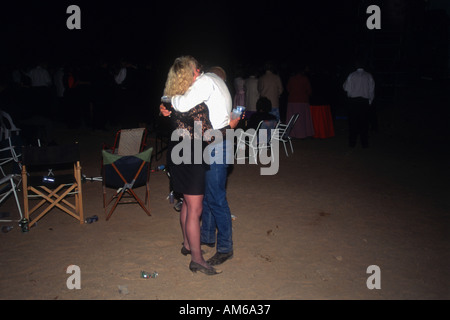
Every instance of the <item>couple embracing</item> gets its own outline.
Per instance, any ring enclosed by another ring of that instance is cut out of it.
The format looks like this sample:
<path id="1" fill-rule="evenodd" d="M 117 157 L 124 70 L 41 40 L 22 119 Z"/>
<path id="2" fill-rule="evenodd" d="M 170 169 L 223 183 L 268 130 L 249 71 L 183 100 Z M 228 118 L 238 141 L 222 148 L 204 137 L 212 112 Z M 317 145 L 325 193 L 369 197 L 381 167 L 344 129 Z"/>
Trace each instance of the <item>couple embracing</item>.
<path id="1" fill-rule="evenodd" d="M 184 200 L 180 213 L 180 223 L 184 240 L 181 250 L 182 255 L 191 255 L 191 261 L 189 267 L 192 272 L 200 271 L 208 275 L 214 275 L 221 272 L 213 268 L 233 257 L 232 227 L 231 215 L 226 196 L 227 162 L 226 157 L 233 157 L 233 147 L 227 139 L 219 139 L 215 144 L 213 135 L 209 137 L 204 134 L 213 130 L 218 130 L 225 136 L 226 129 L 233 129 L 238 125 L 240 118 L 231 120 L 232 98 L 225 83 L 226 75 L 223 69 L 219 67 L 212 68 L 209 72 L 203 73 L 197 60 L 190 56 L 183 56 L 176 59 L 169 71 L 164 91 L 164 95 L 170 98 L 171 106 L 167 108 L 163 105 L 160 106 L 161 115 L 170 117 L 174 129 L 180 129 L 188 134 L 191 142 L 192 152 L 196 143 L 202 143 L 202 149 L 209 147 L 209 155 L 214 158 L 223 156 L 223 160 L 209 163 L 194 161 L 195 153 L 191 152 L 192 161 L 188 163 L 174 164 L 172 160 L 172 150 L 178 141 L 171 141 L 167 154 L 168 165 L 174 191 L 183 195 Z M 216 246 L 216 253 L 209 260 L 205 261 L 200 245 Z M 201 130 L 194 130 L 194 123 L 201 122 Z"/>

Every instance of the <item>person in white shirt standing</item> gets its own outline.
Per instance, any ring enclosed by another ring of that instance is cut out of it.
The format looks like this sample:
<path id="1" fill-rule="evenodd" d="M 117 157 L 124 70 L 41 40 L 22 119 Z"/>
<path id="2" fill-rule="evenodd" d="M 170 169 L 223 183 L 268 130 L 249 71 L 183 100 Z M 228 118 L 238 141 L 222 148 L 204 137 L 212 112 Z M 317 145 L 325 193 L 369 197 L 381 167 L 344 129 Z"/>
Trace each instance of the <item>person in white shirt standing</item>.
<path id="1" fill-rule="evenodd" d="M 257 112 L 256 105 L 259 98 L 259 93 L 257 88 L 258 84 L 258 78 L 256 77 L 256 73 L 251 73 L 247 79 L 245 79 L 245 96 L 246 106 L 245 104 L 246 110 L 246 116 L 250 117 L 252 113 Z"/>
<path id="2" fill-rule="evenodd" d="M 279 109 L 280 103 L 279 99 L 283 91 L 283 87 L 280 76 L 276 74 L 274 65 L 270 63 L 266 63 L 265 68 L 266 72 L 258 80 L 258 91 L 261 97 L 266 97 L 271 101 L 272 105 L 272 109 L 271 113 L 277 118 L 277 121 L 280 120 L 280 114 Z"/>
<path id="3" fill-rule="evenodd" d="M 45 67 L 45 64 L 39 64 L 34 68 L 30 70 L 27 74 L 30 77 L 31 81 L 31 86 L 34 87 L 50 87 L 52 84 L 52 80 L 50 74 Z"/>
<path id="4" fill-rule="evenodd" d="M 50 118 L 54 117 L 53 110 L 53 100 L 51 88 L 52 84 L 52 80 L 51 76 L 46 67 L 46 63 L 43 62 L 38 64 L 27 73 L 26 74 L 30 79 L 31 86 L 31 90 L 32 108 L 27 112 L 27 116 L 42 116 Z"/>
<path id="5" fill-rule="evenodd" d="M 343 85 L 343 89 L 347 92 L 348 100 L 348 112 L 349 134 L 349 146 L 353 149 L 356 145 L 358 136 L 360 136 L 361 144 L 362 148 L 369 148 L 369 114 L 371 106 L 375 96 L 375 82 L 372 75 L 363 69 L 361 63 L 357 62 L 357 70 L 351 73 L 347 78 Z"/>

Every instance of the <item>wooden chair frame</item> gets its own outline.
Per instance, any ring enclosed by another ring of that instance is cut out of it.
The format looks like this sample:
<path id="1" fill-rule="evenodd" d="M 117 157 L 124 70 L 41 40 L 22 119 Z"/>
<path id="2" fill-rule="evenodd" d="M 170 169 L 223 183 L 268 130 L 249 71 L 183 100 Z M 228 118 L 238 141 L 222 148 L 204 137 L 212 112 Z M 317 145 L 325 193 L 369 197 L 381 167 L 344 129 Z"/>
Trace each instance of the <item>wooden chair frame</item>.
<path id="1" fill-rule="evenodd" d="M 24 206 L 24 214 L 29 223 L 30 228 L 33 225 L 44 216 L 52 209 L 56 207 L 60 209 L 76 219 L 82 224 L 84 223 L 83 209 L 82 192 L 81 166 L 79 160 L 73 163 L 73 167 L 74 183 L 64 183 L 58 184 L 56 183 L 54 188 L 51 188 L 43 184 L 35 185 L 29 185 L 28 180 L 29 173 L 27 169 L 28 164 L 23 163 L 22 168 L 22 179 Z M 42 199 L 30 209 L 29 199 Z M 72 195 L 74 196 L 74 203 L 69 202 L 66 198 Z M 36 213 L 38 214 L 33 220 L 29 219 L 32 213 Z M 44 204 L 49 204 L 47 207 L 43 208 Z M 39 212 L 40 208 L 44 209 Z"/>
<path id="2" fill-rule="evenodd" d="M 150 212 L 149 189 L 150 161 L 153 148 L 149 148 L 148 150 L 141 153 L 148 152 L 150 153 L 148 161 L 141 159 L 142 162 L 130 182 L 127 180 L 113 161 L 111 165 L 114 170 L 120 178 L 123 184 L 107 202 L 107 189 L 112 187 L 107 187 L 107 179 L 105 175 L 105 164 L 104 162 L 102 171 L 103 177 L 103 206 L 105 210 L 106 220 L 108 221 L 118 205 L 118 204 L 131 203 L 138 203 L 148 216 L 151 216 Z M 145 199 L 143 202 L 133 189 L 135 182 L 145 167 L 147 169 L 145 187 Z M 124 200 L 126 194 L 134 200 Z M 103 149 L 103 157 L 107 156 L 107 151 Z M 108 206 L 114 201 L 112 208 L 108 211 Z M 110 155 L 114 157 L 121 158 L 120 156 Z M 147 204 L 148 208 L 144 205 Z"/>

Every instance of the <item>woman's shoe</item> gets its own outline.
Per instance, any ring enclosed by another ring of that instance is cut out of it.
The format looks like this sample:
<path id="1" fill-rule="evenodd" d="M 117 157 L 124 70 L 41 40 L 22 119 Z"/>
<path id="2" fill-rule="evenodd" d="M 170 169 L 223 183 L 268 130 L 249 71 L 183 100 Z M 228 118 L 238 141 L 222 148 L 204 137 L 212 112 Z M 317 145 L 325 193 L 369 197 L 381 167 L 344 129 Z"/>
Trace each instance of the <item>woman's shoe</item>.
<path id="1" fill-rule="evenodd" d="M 191 250 L 186 249 L 184 246 L 184 244 L 181 249 L 181 254 L 184 254 L 182 255 L 187 256 L 189 254 L 191 254 Z"/>
<path id="2" fill-rule="evenodd" d="M 195 273 L 198 271 L 199 271 L 207 275 L 215 275 L 221 273 L 221 271 L 218 271 L 214 268 L 213 267 L 207 268 L 199 264 L 192 261 L 191 260 L 189 267 L 190 270 Z"/>
<path id="3" fill-rule="evenodd" d="M 183 254 L 185 256 L 189 255 L 190 253 L 191 255 L 191 250 L 186 249 L 184 246 L 184 244 L 181 249 L 181 254 Z M 202 255 L 203 254 L 205 253 L 204 250 L 201 250 Z"/>

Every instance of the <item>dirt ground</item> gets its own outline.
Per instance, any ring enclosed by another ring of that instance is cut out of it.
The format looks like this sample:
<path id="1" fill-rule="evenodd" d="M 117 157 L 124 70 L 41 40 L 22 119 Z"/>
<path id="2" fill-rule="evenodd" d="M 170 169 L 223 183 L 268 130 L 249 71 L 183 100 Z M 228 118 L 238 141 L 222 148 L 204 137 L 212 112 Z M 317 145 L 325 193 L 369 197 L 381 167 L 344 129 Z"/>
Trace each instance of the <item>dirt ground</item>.
<path id="1" fill-rule="evenodd" d="M 444 149 L 424 145 L 413 139 L 401 138 L 384 129 L 371 136 L 371 148 L 348 152 L 345 120 L 338 120 L 336 124 L 336 137 L 328 139 L 294 140 L 295 152 L 287 157 L 281 149 L 279 173 L 272 176 L 261 176 L 258 165 L 235 165 L 228 181 L 228 200 L 235 219 L 233 223 L 234 257 L 220 266 L 222 274 L 210 277 L 200 273 L 194 275 L 188 268 L 190 259 L 180 254 L 182 238 L 177 213 L 166 199 L 168 192 L 168 179 L 163 172 L 151 173 L 150 218 L 136 205 L 122 205 L 106 222 L 102 202 L 101 182 L 86 182 L 82 185 L 85 216 L 99 215 L 99 222 L 80 225 L 76 220 L 58 209 L 51 211 L 27 233 L 22 233 L 17 225 L 5 222 L 0 225 L 15 225 L 9 233 L 0 233 L 0 299 L 70 300 L 74 299 L 167 300 L 235 300 L 366 299 L 373 300 L 412 299 L 450 299 L 450 237 L 448 144 Z M 102 142 L 112 143 L 115 133 L 84 130 L 72 131 L 62 128 L 58 131 L 59 142 L 78 141 L 81 148 L 83 173 L 89 176 L 99 176 Z M 80 266 L 81 289 L 69 289 L 66 283 L 71 274 L 66 271 L 69 265 Z M 381 288 L 369 290 L 366 282 L 372 274 L 367 268 L 373 265 L 379 266 Z M 11 197 L 0 209 L 16 216 L 17 210 Z M 141 271 L 158 273 L 157 278 L 141 279 Z M 214 249 L 204 247 L 206 259 L 214 254 Z M 165 162 L 153 161 L 153 168 Z"/>

